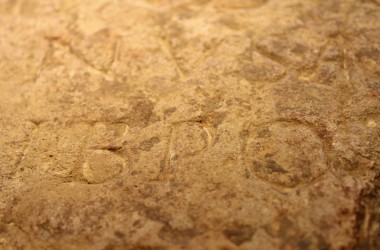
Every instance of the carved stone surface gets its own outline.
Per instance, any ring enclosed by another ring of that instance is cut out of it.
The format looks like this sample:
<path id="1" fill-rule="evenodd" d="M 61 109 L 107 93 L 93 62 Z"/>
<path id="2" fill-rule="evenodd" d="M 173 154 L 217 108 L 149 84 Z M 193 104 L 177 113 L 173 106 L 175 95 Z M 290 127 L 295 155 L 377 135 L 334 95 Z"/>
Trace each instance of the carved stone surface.
<path id="1" fill-rule="evenodd" d="M 0 0 L 0 249 L 271 249 L 380 249 L 380 2 L 375 0 L 144 0 Z"/>

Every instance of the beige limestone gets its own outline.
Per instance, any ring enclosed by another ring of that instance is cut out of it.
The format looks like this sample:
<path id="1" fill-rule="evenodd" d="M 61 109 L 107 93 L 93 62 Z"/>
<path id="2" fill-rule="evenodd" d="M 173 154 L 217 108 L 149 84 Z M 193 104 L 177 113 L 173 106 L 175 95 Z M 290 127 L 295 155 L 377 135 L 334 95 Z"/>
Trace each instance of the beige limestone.
<path id="1" fill-rule="evenodd" d="M 0 0 L 0 249 L 100 249 L 232 249 L 380 249 L 380 2 L 376 0 L 17 0 Z"/>

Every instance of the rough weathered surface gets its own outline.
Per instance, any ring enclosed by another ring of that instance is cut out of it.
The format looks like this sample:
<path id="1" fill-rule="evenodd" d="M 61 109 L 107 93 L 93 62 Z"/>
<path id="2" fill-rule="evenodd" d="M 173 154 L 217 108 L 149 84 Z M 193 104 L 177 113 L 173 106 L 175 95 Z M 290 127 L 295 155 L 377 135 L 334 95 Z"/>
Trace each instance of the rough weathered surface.
<path id="1" fill-rule="evenodd" d="M 0 249 L 243 249 L 380 249 L 380 1 L 374 0 L 107 0 L 0 0 Z"/>

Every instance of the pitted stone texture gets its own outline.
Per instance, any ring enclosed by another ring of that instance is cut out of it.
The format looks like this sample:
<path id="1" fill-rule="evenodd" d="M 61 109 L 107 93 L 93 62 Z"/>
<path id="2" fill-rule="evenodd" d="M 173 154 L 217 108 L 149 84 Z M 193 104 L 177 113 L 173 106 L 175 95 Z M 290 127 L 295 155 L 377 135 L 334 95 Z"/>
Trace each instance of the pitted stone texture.
<path id="1" fill-rule="evenodd" d="M 376 167 L 379 163 L 380 146 L 379 137 L 380 137 L 377 123 L 373 120 L 369 118 L 367 124 L 359 123 L 353 123 L 347 124 L 338 130 L 333 139 L 332 145 L 337 152 L 343 165 L 350 169 L 371 168 Z"/>
<path id="2" fill-rule="evenodd" d="M 379 233 L 380 175 L 380 70 L 379 66 L 380 6 L 376 0 L 125 0 L 0 0 L 0 249 L 97 249 L 101 250 L 156 249 L 182 250 L 191 249 L 380 249 Z"/>
<path id="3" fill-rule="evenodd" d="M 92 184 L 102 183 L 111 179 L 115 177 L 123 171 L 125 167 L 125 163 L 123 158 L 109 151 L 105 150 L 93 150 L 95 151 L 90 151 L 86 153 L 86 160 L 83 166 L 83 176 L 86 181 Z"/>
<path id="4" fill-rule="evenodd" d="M 195 155 L 201 152 L 207 147 L 208 143 L 208 135 L 200 123 L 183 123 L 176 126 L 175 133 L 172 144 L 173 145 L 171 150 L 173 150 L 176 157 L 182 158 L 188 156 Z"/>
<path id="5" fill-rule="evenodd" d="M 296 125 L 284 123 L 277 123 L 253 128 L 249 137 L 245 154 L 250 165 L 251 172 L 259 177 L 272 183 L 292 187 L 301 184 L 307 183 L 324 173 L 327 169 L 327 160 L 323 148 L 323 144 L 315 133 L 307 127 L 300 125 Z"/>

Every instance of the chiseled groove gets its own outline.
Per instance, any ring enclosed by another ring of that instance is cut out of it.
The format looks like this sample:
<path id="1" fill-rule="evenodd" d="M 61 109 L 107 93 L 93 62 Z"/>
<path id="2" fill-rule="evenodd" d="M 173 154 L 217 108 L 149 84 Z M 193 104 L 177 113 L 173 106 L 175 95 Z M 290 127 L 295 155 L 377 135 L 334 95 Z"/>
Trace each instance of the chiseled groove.
<path id="1" fill-rule="evenodd" d="M 167 181 L 168 179 L 168 172 L 170 167 L 171 155 L 171 150 L 173 143 L 174 137 L 176 133 L 177 127 L 176 125 L 172 125 L 170 129 L 168 142 L 166 148 L 162 165 L 160 166 L 160 170 L 158 175 L 157 177 L 157 181 Z"/>
<path id="2" fill-rule="evenodd" d="M 179 65 L 172 51 L 172 49 L 169 43 L 164 38 L 160 38 L 159 40 L 159 44 L 161 49 L 166 56 L 172 61 L 175 67 L 178 74 L 182 80 L 186 79 L 186 75 L 184 73 L 182 69 Z"/>

